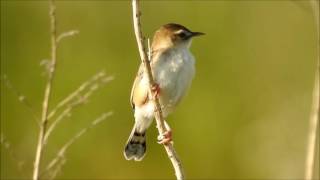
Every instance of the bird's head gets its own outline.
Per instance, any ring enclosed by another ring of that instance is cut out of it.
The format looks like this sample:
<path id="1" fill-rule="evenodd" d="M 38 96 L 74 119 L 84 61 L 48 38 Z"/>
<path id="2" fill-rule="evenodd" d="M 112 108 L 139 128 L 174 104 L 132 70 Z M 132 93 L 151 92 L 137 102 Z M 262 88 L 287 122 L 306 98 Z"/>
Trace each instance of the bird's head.
<path id="1" fill-rule="evenodd" d="M 152 50 L 157 51 L 155 50 L 174 48 L 176 47 L 187 48 L 190 46 L 192 38 L 197 36 L 204 35 L 204 33 L 191 31 L 185 27 L 181 25 L 172 23 L 170 23 L 162 26 L 155 32 L 152 43 Z"/>

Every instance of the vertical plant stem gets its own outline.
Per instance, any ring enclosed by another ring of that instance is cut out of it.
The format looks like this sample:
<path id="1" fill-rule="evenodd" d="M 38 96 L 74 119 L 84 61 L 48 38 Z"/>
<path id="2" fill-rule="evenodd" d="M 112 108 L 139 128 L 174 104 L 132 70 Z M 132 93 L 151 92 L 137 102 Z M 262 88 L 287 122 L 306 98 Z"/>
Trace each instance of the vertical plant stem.
<path id="1" fill-rule="evenodd" d="M 139 9 L 138 0 L 132 0 L 133 16 L 134 30 L 142 63 L 144 64 L 144 69 L 148 76 L 149 86 L 149 92 L 153 98 L 153 102 L 156 110 L 154 114 L 156 121 L 158 129 L 160 135 L 164 134 L 167 130 L 165 126 L 160 103 L 158 98 L 154 96 L 154 91 L 153 93 L 152 88 L 155 84 L 155 82 L 152 73 L 150 63 L 151 58 L 148 58 L 147 53 L 145 46 L 144 40 L 141 29 L 140 17 L 141 13 Z M 175 171 L 176 179 L 181 180 L 185 178 L 185 177 L 181 162 L 171 142 L 167 144 L 164 144 L 164 147 L 173 166 Z"/>
<path id="2" fill-rule="evenodd" d="M 48 116 L 49 102 L 51 94 L 51 89 L 55 71 L 56 65 L 57 44 L 56 37 L 56 24 L 55 11 L 55 7 L 54 0 L 50 0 L 50 11 L 49 15 L 51 24 L 51 62 L 48 74 L 48 78 L 45 90 L 43 102 L 42 107 L 42 111 L 40 129 L 37 146 L 35 157 L 33 173 L 33 180 L 38 180 L 39 178 L 39 174 L 41 163 L 42 156 L 43 152 L 44 137 L 46 133 L 48 119 L 47 114 Z"/>
<path id="3" fill-rule="evenodd" d="M 316 29 L 317 49 L 317 54 L 315 75 L 315 79 L 313 93 L 313 98 L 312 102 L 310 118 L 309 123 L 309 129 L 308 133 L 306 157 L 305 168 L 305 180 L 309 180 L 313 179 L 313 173 L 314 175 L 316 157 L 315 156 L 317 147 L 317 137 L 319 133 L 319 116 L 320 110 L 319 112 L 320 96 L 319 98 L 320 91 L 319 87 L 320 81 L 319 75 L 320 67 L 320 54 L 319 50 L 320 46 L 319 25 L 319 1 L 315 0 L 310 0 L 310 4 L 313 12 Z"/>

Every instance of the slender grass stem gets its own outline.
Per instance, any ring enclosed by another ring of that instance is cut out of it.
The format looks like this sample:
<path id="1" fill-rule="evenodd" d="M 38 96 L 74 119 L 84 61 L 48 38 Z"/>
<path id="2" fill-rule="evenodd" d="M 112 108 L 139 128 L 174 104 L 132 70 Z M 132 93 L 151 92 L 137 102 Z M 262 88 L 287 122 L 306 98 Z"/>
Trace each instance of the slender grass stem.
<path id="1" fill-rule="evenodd" d="M 55 5 L 54 0 L 50 0 L 50 6 L 49 4 L 50 11 L 49 15 L 51 24 L 51 62 L 48 74 L 48 78 L 45 90 L 44 97 L 42 105 L 42 112 L 40 126 L 40 130 L 38 140 L 35 157 L 34 163 L 33 176 L 33 180 L 38 180 L 39 178 L 39 173 L 41 165 L 41 161 L 43 152 L 44 137 L 46 133 L 48 120 L 49 101 L 51 96 L 52 85 L 55 73 L 57 56 L 57 49 L 56 28 L 56 22 Z"/>

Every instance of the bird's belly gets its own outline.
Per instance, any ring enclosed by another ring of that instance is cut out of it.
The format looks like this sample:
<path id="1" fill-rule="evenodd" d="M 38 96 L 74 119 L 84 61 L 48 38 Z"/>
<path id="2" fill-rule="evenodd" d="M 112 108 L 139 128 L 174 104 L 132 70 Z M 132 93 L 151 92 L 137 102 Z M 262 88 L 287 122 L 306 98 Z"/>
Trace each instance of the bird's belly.
<path id="1" fill-rule="evenodd" d="M 160 70 L 156 75 L 156 80 L 158 84 L 159 82 L 160 88 L 160 102 L 163 107 L 163 111 L 165 116 L 171 112 L 180 101 L 186 92 L 189 88 L 194 75 L 194 61 L 192 56 L 182 59 L 176 59 L 173 61 L 162 64 Z"/>

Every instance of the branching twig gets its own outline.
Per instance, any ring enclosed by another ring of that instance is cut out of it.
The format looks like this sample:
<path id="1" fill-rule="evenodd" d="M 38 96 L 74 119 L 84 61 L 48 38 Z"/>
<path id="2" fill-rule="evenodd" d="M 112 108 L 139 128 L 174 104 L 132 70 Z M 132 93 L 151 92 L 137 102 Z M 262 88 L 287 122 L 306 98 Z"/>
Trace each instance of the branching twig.
<path id="1" fill-rule="evenodd" d="M 51 66 L 48 73 L 48 78 L 45 90 L 44 98 L 42 108 L 42 113 L 41 120 L 40 129 L 37 146 L 35 157 L 33 173 L 33 180 L 38 180 L 39 178 L 39 172 L 42 155 L 43 151 L 43 147 L 44 137 L 46 133 L 47 124 L 48 120 L 48 115 L 47 117 L 49 106 L 49 101 L 51 94 L 51 88 L 55 73 L 56 62 L 57 50 L 56 26 L 55 7 L 54 0 L 50 0 L 50 12 L 49 14 L 51 23 Z"/>
<path id="2" fill-rule="evenodd" d="M 147 52 L 144 44 L 144 40 L 141 29 L 140 18 L 141 13 L 139 9 L 138 2 L 138 0 L 132 0 L 133 16 L 133 20 L 134 30 L 138 46 L 140 56 L 141 60 L 144 65 L 145 73 L 146 73 L 148 77 L 149 87 L 149 91 L 153 100 L 155 107 L 155 113 L 154 113 L 159 133 L 159 134 L 163 134 L 167 131 L 165 126 L 164 123 L 164 119 L 162 114 L 161 107 L 159 100 L 156 96 L 153 95 L 152 87 L 156 84 L 155 83 L 152 73 L 150 63 L 149 63 L 151 59 L 148 59 Z M 171 142 L 166 145 L 164 145 L 165 148 L 169 158 L 170 159 L 175 171 L 176 178 L 179 179 L 184 179 L 185 177 L 182 167 L 181 163 L 175 150 Z"/>
<path id="3" fill-rule="evenodd" d="M 108 112 L 103 114 L 95 120 L 87 127 L 81 130 L 64 145 L 62 147 L 58 152 L 55 158 L 49 162 L 48 166 L 46 168 L 42 174 L 43 174 L 50 171 L 53 167 L 56 167 L 52 172 L 50 179 L 53 179 L 57 174 L 60 169 L 65 162 L 66 161 L 65 157 L 65 153 L 70 146 L 78 139 L 89 130 L 91 129 L 104 120 L 113 114 L 112 112 Z"/>
<path id="4" fill-rule="evenodd" d="M 72 31 L 65 32 L 59 35 L 57 39 L 57 43 L 58 43 L 63 39 L 69 37 L 71 37 L 80 33 L 79 32 L 78 30 L 70 30 Z"/>
<path id="5" fill-rule="evenodd" d="M 105 73 L 101 72 L 96 75 L 90 80 L 85 82 L 75 91 L 62 101 L 60 102 L 56 108 L 56 110 L 52 111 L 52 117 L 58 109 L 62 107 L 67 106 L 64 110 L 52 123 L 49 127 L 45 135 L 44 140 L 44 144 L 46 144 L 48 140 L 48 138 L 51 134 L 57 125 L 57 124 L 61 122 L 65 117 L 70 115 L 72 110 L 80 105 L 84 104 L 95 91 L 100 87 L 113 80 L 113 76 L 109 76 L 105 77 Z M 88 90 L 87 91 L 86 93 L 82 95 L 82 94 L 84 90 Z M 48 117 L 50 117 L 50 113 Z M 75 100 L 73 99 L 78 98 Z"/>
<path id="6" fill-rule="evenodd" d="M 317 37 L 317 57 L 316 64 L 317 66 L 315 72 L 315 79 L 313 93 L 313 98 L 312 102 L 309 126 L 309 132 L 308 136 L 307 149 L 306 153 L 307 153 L 305 168 L 305 180 L 309 180 L 313 179 L 313 175 L 315 167 L 314 167 L 316 159 L 315 157 L 317 141 L 316 138 L 318 136 L 319 132 L 319 113 L 320 95 L 319 97 L 320 91 L 319 87 L 320 81 L 319 75 L 320 67 L 320 56 L 319 52 L 320 46 L 319 23 L 319 5 L 320 5 L 319 1 L 314 0 L 310 0 L 310 4 L 313 12 L 315 22 Z"/>
<path id="7" fill-rule="evenodd" d="M 100 81 L 103 83 L 108 82 L 113 78 L 111 77 L 106 77 L 106 75 L 104 71 L 101 71 L 95 75 L 89 80 L 80 85 L 80 87 L 70 94 L 68 96 L 58 103 L 58 105 L 52 109 L 48 116 L 48 119 L 51 119 L 55 114 L 58 110 L 67 105 L 70 104 L 71 101 L 80 96 L 82 92 L 83 92 L 93 84 Z"/>

